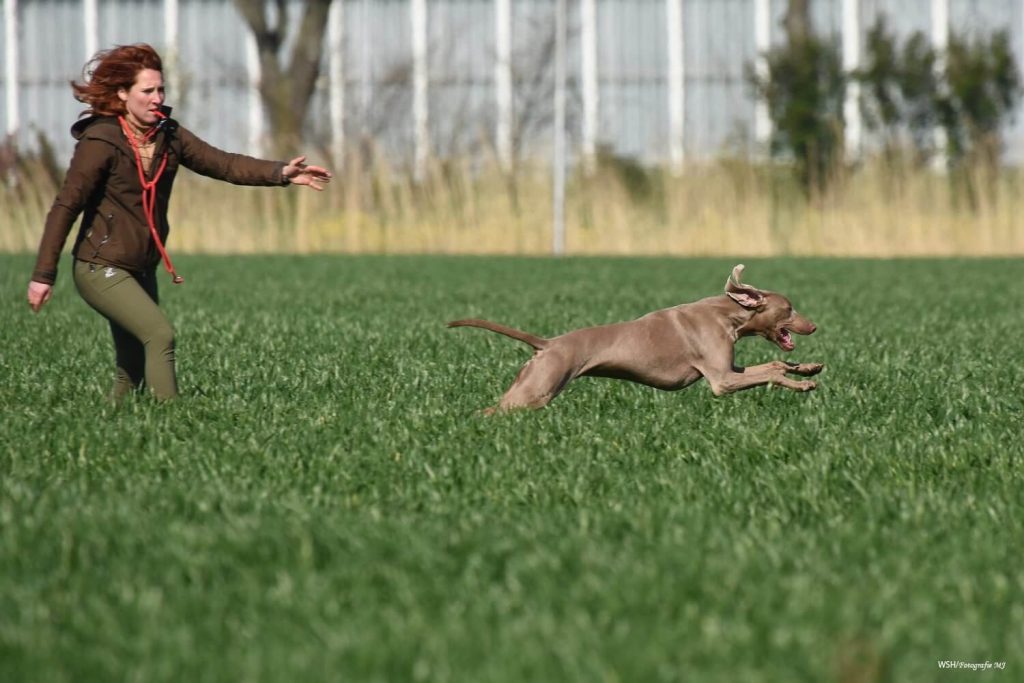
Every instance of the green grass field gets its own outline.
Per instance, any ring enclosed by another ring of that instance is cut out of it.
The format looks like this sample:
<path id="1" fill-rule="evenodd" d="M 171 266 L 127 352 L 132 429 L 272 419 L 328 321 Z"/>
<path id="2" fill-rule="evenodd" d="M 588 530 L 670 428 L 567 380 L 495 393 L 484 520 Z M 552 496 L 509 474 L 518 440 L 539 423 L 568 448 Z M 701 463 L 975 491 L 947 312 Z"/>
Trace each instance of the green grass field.
<path id="1" fill-rule="evenodd" d="M 482 419 L 475 411 L 495 402 L 528 356 L 527 347 L 484 330 L 445 329 L 446 320 L 478 315 L 544 335 L 617 320 L 720 292 L 735 260 L 458 258 L 454 257 L 178 257 L 184 287 L 161 280 L 165 307 L 177 330 L 181 400 L 164 406 L 141 398 L 114 408 L 103 401 L 113 372 L 106 324 L 77 297 L 66 261 L 54 300 L 36 317 L 23 301 L 32 258 L 0 255 L 0 373 L 0 681 L 640 681 L 871 681 L 1022 680 L 1024 676 L 1024 474 L 1022 260 L 751 260 L 745 276 L 752 284 L 786 293 L 820 330 L 798 340 L 792 359 L 826 362 L 816 393 L 758 389 L 716 399 L 703 382 L 676 394 L 611 380 L 580 379 L 544 410 Z M 751 338 L 738 344 L 738 361 L 748 365 L 780 356 L 777 347 Z M 1002 671 L 943 670 L 939 660 L 1006 663 Z"/>

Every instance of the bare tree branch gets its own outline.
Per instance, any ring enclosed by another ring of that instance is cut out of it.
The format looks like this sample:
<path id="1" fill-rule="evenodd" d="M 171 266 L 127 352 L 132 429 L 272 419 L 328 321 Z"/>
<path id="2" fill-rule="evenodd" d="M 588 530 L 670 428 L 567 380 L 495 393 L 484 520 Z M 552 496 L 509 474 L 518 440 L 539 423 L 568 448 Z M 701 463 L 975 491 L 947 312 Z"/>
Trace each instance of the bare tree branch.
<path id="1" fill-rule="evenodd" d="M 234 0 L 234 4 L 252 32 L 256 42 L 261 70 L 260 94 L 268 112 L 275 150 L 281 153 L 288 152 L 301 142 L 301 133 L 319 73 L 328 15 L 332 0 L 306 0 L 303 16 L 287 63 L 282 63 L 284 42 L 289 33 L 288 0 L 275 0 L 275 21 L 272 26 L 268 20 L 265 0 Z"/>

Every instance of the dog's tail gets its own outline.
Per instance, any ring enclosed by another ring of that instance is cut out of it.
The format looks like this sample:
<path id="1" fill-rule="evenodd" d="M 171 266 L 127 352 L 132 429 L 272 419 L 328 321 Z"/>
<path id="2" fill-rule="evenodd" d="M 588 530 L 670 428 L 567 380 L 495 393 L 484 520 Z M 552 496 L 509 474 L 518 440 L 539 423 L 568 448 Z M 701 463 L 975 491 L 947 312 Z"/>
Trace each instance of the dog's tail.
<path id="1" fill-rule="evenodd" d="M 466 326 L 483 328 L 509 337 L 525 343 L 537 350 L 541 350 L 545 348 L 550 344 L 550 340 L 527 333 L 519 330 L 485 320 L 479 319 L 462 319 L 447 323 L 447 327 L 455 327 Z"/>

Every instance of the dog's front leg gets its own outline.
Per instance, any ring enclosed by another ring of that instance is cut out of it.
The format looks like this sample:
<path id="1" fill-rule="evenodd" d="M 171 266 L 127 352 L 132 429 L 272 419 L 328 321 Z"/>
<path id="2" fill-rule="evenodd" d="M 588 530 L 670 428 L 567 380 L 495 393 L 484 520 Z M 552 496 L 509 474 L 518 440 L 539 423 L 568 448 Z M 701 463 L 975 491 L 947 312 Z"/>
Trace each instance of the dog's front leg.
<path id="1" fill-rule="evenodd" d="M 776 370 L 780 370 L 784 373 L 789 373 L 804 376 L 812 376 L 818 374 L 825 366 L 821 363 L 796 363 L 780 360 L 776 360 L 764 364 L 736 369 L 740 372 L 746 372 L 755 371 L 766 368 L 771 368 Z"/>
<path id="2" fill-rule="evenodd" d="M 726 371 L 714 370 L 703 372 L 714 394 L 719 396 L 755 387 L 770 384 L 801 392 L 810 391 L 816 388 L 816 382 L 808 380 L 793 380 L 786 376 L 787 372 L 804 375 L 814 375 L 822 369 L 821 364 L 792 364 L 781 361 L 774 361 L 761 365 L 742 368 L 733 367 Z"/>

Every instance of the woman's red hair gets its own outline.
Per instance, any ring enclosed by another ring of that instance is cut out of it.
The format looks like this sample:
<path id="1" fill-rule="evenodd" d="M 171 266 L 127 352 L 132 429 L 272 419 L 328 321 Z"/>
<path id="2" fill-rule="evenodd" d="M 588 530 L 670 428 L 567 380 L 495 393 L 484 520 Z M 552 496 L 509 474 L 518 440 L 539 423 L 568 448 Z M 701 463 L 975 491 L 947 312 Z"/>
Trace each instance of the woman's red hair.
<path id="1" fill-rule="evenodd" d="M 84 83 L 72 81 L 71 85 L 75 99 L 88 105 L 88 109 L 81 115 L 119 115 L 125 113 L 125 106 L 118 96 L 118 92 L 121 88 L 130 89 L 140 71 L 150 69 L 162 72 L 162 62 L 158 53 L 149 44 L 140 43 L 131 45 L 122 45 L 96 53 L 83 69 Z"/>

